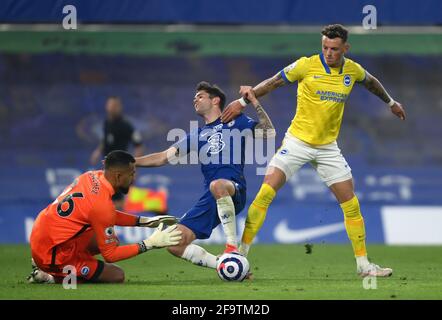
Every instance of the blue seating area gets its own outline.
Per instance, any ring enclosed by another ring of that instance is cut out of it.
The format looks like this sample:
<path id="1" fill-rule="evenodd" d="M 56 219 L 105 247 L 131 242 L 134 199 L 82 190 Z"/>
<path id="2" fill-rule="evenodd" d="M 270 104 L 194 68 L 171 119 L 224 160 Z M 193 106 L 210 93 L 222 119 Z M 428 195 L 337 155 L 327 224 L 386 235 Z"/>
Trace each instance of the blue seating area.
<path id="1" fill-rule="evenodd" d="M 110 95 L 121 96 L 126 114 L 143 134 L 146 150 L 151 153 L 166 148 L 172 143 L 166 140 L 167 132 L 173 128 L 189 129 L 189 120 L 198 120 L 192 105 L 195 85 L 202 80 L 218 83 L 225 91 L 229 101 L 238 98 L 239 84 L 253 85 L 274 74 L 297 58 L 219 57 L 204 58 L 190 57 L 135 57 L 49 54 L 27 55 L 11 55 L 1 54 L 0 60 L 0 141 L 2 148 L 0 155 L 1 174 L 0 185 L 0 210 L 12 215 L 14 210 L 23 214 L 33 208 L 29 215 L 34 216 L 52 199 L 47 169 L 72 168 L 80 172 L 89 169 L 89 156 L 98 143 L 106 98 Z M 439 203 L 442 189 L 442 150 L 439 145 L 442 134 L 442 102 L 438 77 L 442 72 L 442 63 L 438 57 L 353 57 L 382 81 L 391 94 L 405 105 L 408 117 L 404 123 L 395 118 L 384 103 L 361 87 L 355 87 L 347 104 L 339 142 L 341 149 L 353 169 L 357 187 L 368 203 L 425 204 Z M 170 211 L 182 214 L 183 208 L 189 208 L 199 196 L 202 188 L 198 165 L 187 168 L 168 167 L 163 169 L 144 170 L 139 175 L 163 175 L 169 179 Z M 277 148 L 295 112 L 296 85 L 278 90 L 262 100 L 277 129 Z M 370 176 L 380 177 L 391 174 L 409 177 L 413 182 L 411 188 L 412 198 L 401 195 L 397 184 L 368 183 Z M 262 180 L 261 176 L 254 176 L 254 166 L 247 169 L 251 201 Z M 327 193 L 296 200 L 306 204 L 334 201 Z M 291 189 L 287 187 L 280 193 L 280 199 L 288 199 L 277 205 L 284 210 L 291 207 Z M 380 197 L 372 193 L 380 189 L 391 193 Z M 254 118 L 255 113 L 251 109 L 246 112 Z"/>
<path id="2" fill-rule="evenodd" d="M 47 54 L 43 55 L 0 55 L 0 76 L 2 84 L 0 91 L 0 105 L 2 116 L 0 121 L 1 139 L 4 148 L 13 148 L 15 152 L 46 149 L 59 152 L 88 153 L 94 146 L 98 138 L 94 134 L 100 129 L 95 127 L 104 115 L 104 103 L 107 95 L 118 95 L 122 97 L 127 115 L 133 119 L 146 138 L 146 145 L 154 149 L 166 147 L 165 133 L 172 128 L 188 128 L 190 119 L 196 119 L 192 105 L 195 84 L 203 79 L 217 83 L 226 91 L 230 101 L 236 98 L 239 84 L 255 84 L 261 80 L 272 75 L 296 58 L 167 58 L 108 56 L 78 56 Z M 441 134 L 442 108 L 435 75 L 442 71 L 442 65 L 437 58 L 400 57 L 361 57 L 357 60 L 381 80 L 393 95 L 402 101 L 407 108 L 408 120 L 403 123 L 394 118 L 382 102 L 363 88 L 355 88 L 348 102 L 339 143 L 347 157 L 354 157 L 365 164 L 388 165 L 384 160 L 393 160 L 395 165 L 442 165 L 441 153 L 434 146 Z M 278 139 L 282 137 L 295 111 L 296 85 L 277 91 L 262 99 L 278 130 Z M 81 135 L 81 130 L 89 130 L 87 137 Z"/>

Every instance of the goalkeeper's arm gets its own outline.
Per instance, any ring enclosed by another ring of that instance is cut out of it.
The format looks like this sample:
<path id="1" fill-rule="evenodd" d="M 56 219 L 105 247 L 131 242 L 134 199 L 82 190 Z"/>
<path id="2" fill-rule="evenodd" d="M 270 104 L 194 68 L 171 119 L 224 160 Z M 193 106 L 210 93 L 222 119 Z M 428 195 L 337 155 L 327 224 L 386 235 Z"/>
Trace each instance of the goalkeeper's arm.
<path id="1" fill-rule="evenodd" d="M 166 225 L 171 225 L 175 224 L 179 221 L 176 217 L 169 215 L 163 215 L 151 217 L 138 216 L 122 212 L 123 211 L 116 210 L 116 216 L 115 225 L 120 226 L 131 226 L 148 227 L 153 228 L 158 227 L 159 223 L 163 223 Z"/>
<path id="2" fill-rule="evenodd" d="M 172 225 L 178 223 L 178 219 L 176 217 L 169 215 L 158 215 L 160 216 L 150 217 L 146 217 L 140 216 L 138 217 L 137 226 L 144 227 L 154 228 L 159 226 L 162 223 L 166 225 Z"/>

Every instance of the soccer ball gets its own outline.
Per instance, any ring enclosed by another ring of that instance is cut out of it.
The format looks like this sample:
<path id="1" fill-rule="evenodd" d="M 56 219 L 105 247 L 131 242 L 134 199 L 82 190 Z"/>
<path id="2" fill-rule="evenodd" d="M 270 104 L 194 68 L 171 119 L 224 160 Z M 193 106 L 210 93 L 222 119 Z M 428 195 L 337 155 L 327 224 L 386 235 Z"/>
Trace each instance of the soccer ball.
<path id="1" fill-rule="evenodd" d="M 225 253 L 221 255 L 218 259 L 216 268 L 218 275 L 222 280 L 227 281 L 243 281 L 247 275 L 250 269 L 249 263 L 246 257 L 238 253 L 233 252 L 229 253 Z"/>

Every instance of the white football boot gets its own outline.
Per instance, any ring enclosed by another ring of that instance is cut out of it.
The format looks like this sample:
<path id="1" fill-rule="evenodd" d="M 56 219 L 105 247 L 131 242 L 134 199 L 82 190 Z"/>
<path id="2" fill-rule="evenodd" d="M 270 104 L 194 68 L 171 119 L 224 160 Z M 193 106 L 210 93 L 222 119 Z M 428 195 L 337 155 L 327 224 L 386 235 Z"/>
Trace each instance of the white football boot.
<path id="1" fill-rule="evenodd" d="M 357 272 L 360 277 L 374 276 L 375 277 L 390 277 L 394 271 L 390 268 L 383 268 L 373 263 L 370 263 L 365 265 L 357 267 Z"/>

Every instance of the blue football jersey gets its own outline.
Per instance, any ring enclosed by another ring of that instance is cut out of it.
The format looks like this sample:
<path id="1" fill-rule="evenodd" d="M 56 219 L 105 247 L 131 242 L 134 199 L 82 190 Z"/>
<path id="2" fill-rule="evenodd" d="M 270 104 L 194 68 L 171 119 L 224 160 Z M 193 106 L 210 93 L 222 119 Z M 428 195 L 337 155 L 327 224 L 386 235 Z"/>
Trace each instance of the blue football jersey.
<path id="1" fill-rule="evenodd" d="M 198 131 L 188 133 L 185 137 L 173 145 L 179 149 L 180 156 L 192 152 L 198 152 L 198 160 L 201 165 L 201 170 L 204 176 L 204 183 L 207 188 L 212 180 L 222 178 L 234 181 L 245 187 L 246 183 L 243 172 L 245 159 L 246 141 L 253 139 L 253 131 L 258 122 L 245 115 L 242 114 L 229 123 L 222 123 L 219 118 L 215 121 L 197 129 Z"/>

